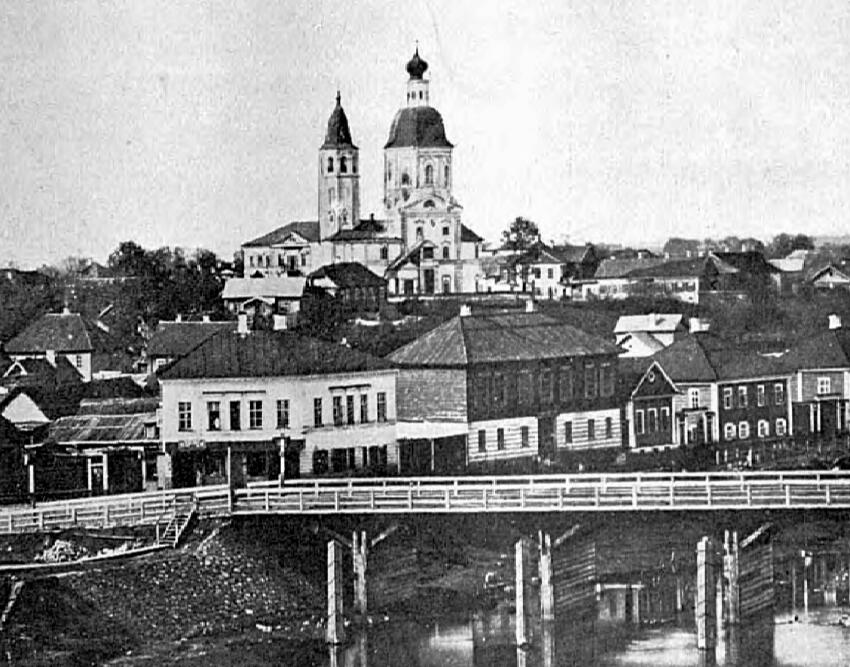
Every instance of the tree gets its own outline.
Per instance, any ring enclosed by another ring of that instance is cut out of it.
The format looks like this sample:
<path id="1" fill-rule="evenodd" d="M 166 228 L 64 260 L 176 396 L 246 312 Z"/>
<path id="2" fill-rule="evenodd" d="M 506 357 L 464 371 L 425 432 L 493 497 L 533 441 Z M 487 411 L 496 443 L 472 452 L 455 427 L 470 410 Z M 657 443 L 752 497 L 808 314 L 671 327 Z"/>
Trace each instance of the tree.
<path id="1" fill-rule="evenodd" d="M 815 246 L 812 238 L 806 235 L 802 234 L 791 235 L 786 233 L 781 233 L 773 238 L 768 246 L 767 251 L 769 257 L 776 258 L 784 257 L 793 251 L 798 249 L 813 250 Z"/>
<path id="2" fill-rule="evenodd" d="M 516 217 L 507 230 L 503 231 L 502 235 L 503 247 L 514 251 L 523 252 L 535 243 L 539 241 L 540 236 L 538 226 L 532 221 L 522 217 Z"/>

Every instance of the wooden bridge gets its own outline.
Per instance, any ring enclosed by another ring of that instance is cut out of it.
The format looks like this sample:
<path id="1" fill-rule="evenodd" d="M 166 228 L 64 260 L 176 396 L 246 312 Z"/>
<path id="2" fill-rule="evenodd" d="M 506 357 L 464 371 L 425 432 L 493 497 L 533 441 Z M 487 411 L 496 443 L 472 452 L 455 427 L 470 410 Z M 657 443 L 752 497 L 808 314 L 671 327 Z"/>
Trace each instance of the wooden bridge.
<path id="1" fill-rule="evenodd" d="M 290 480 L 281 485 L 274 481 L 231 490 L 224 486 L 199 487 L 151 493 L 128 494 L 43 503 L 33 507 L 11 507 L 0 510 L 0 534 L 82 528 L 163 524 L 190 503 L 200 518 L 272 514 L 284 515 L 377 514 L 510 513 L 759 510 L 850 509 L 850 473 L 838 471 L 782 471 L 768 472 L 657 473 L 463 477 L 374 478 Z"/>

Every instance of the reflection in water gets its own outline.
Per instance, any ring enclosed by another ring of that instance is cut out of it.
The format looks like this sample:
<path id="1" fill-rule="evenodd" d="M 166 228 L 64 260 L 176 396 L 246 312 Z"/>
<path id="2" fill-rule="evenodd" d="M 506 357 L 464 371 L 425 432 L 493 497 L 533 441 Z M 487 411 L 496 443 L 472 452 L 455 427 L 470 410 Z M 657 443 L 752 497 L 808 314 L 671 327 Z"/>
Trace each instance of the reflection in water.
<path id="1" fill-rule="evenodd" d="M 443 619 L 440 623 L 421 626 L 410 622 L 391 623 L 370 628 L 368 632 L 357 635 L 351 645 L 329 650 L 328 667 L 383 667 L 387 665 L 404 665 L 412 667 L 655 667 L 659 666 L 742 667 L 836 667 L 850 665 L 850 629 L 838 623 L 846 609 L 832 608 L 810 613 L 794 624 L 791 616 L 785 615 L 753 625 L 727 629 L 719 633 L 716 652 L 699 652 L 691 621 L 679 627 L 673 625 L 638 628 L 621 624 L 592 623 L 583 625 L 535 624 L 530 648 L 518 651 L 514 639 L 513 615 L 504 608 L 470 618 Z"/>

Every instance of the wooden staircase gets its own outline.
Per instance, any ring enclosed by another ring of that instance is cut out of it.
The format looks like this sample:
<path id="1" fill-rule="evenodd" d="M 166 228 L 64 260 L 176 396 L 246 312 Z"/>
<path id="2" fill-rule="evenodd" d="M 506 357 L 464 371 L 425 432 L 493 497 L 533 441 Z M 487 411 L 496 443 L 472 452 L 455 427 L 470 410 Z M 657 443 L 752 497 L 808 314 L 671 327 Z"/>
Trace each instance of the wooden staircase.
<path id="1" fill-rule="evenodd" d="M 189 498 L 175 498 L 171 513 L 156 523 L 157 537 L 157 542 L 162 545 L 176 548 L 196 517 L 197 513 L 197 500 L 192 497 Z"/>

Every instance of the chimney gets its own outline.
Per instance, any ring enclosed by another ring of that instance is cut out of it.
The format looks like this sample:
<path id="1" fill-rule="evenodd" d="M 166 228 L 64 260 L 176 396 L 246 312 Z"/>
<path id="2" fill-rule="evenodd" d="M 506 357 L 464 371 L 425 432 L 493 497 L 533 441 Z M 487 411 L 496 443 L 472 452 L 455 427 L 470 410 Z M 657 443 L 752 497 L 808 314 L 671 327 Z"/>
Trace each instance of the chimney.
<path id="1" fill-rule="evenodd" d="M 203 315 L 202 318 L 202 322 L 205 323 L 210 323 L 210 316 L 208 315 Z"/>
<path id="2" fill-rule="evenodd" d="M 46 359 L 51 366 L 56 366 L 56 354 L 55 350 L 49 349 L 45 351 L 45 355 Z"/>
<path id="3" fill-rule="evenodd" d="M 60 313 L 64 316 L 67 316 L 71 314 L 70 310 L 67 304 L 67 302 L 63 307 L 62 313 Z"/>
<path id="4" fill-rule="evenodd" d="M 466 317 L 471 316 L 471 308 L 469 304 L 462 304 L 460 307 L 459 317 Z"/>
<path id="5" fill-rule="evenodd" d="M 535 304 L 533 299 L 528 299 L 525 304 L 525 312 L 527 313 L 531 313 L 535 312 Z"/>
<path id="6" fill-rule="evenodd" d="M 177 313 L 175 318 L 175 322 L 179 323 L 182 322 L 182 315 L 179 313 Z"/>
<path id="7" fill-rule="evenodd" d="M 246 335 L 249 333 L 248 324 L 248 317 L 247 313 L 239 312 L 237 318 L 237 333 L 241 335 Z"/>
<path id="8" fill-rule="evenodd" d="M 693 317 L 689 319 L 689 329 L 690 333 L 708 332 L 709 328 L 709 321 L 703 318 Z"/>
<path id="9" fill-rule="evenodd" d="M 830 330 L 834 330 L 842 328 L 842 324 L 840 316 L 834 313 L 828 316 L 829 328 Z"/>

